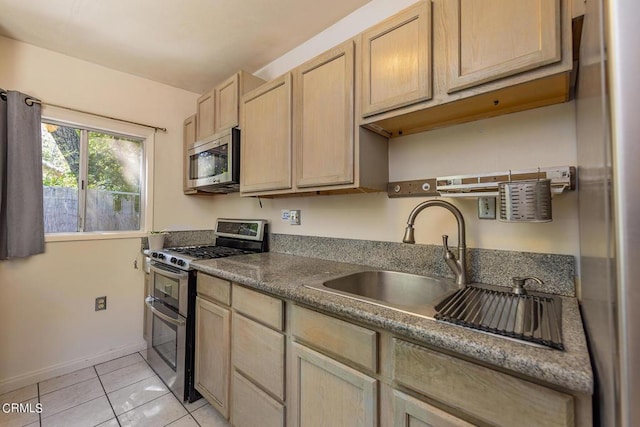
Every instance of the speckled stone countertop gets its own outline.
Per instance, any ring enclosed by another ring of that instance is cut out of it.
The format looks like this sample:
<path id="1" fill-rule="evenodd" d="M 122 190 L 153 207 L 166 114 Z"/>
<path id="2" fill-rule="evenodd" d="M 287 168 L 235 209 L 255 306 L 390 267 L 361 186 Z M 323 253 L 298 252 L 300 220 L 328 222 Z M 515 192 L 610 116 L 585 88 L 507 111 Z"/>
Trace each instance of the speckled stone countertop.
<path id="1" fill-rule="evenodd" d="M 304 287 L 355 272 L 375 269 L 366 266 L 272 252 L 193 262 L 192 266 L 198 270 L 232 281 L 345 318 L 361 322 L 428 345 L 456 353 L 470 358 L 577 392 L 593 394 L 593 377 L 577 300 L 563 297 L 562 323 L 565 351 L 539 348 L 452 325 L 416 316 Z"/>

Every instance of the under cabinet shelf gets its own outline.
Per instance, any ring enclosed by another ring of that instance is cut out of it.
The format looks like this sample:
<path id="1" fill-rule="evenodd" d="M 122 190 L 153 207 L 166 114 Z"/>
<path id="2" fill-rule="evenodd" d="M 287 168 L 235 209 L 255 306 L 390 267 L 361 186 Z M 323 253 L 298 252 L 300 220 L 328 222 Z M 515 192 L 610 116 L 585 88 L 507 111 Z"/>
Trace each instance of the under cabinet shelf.
<path id="1" fill-rule="evenodd" d="M 498 197 L 498 183 L 503 182 L 542 179 L 551 179 L 551 195 L 557 195 L 567 191 L 575 190 L 576 176 L 576 168 L 572 166 L 562 166 L 558 167 L 551 167 L 521 170 L 513 170 L 497 172 L 463 175 L 448 176 L 407 181 L 390 182 L 388 186 L 388 197 L 392 198 L 401 197 L 426 197 L 430 196 L 451 197 Z"/>

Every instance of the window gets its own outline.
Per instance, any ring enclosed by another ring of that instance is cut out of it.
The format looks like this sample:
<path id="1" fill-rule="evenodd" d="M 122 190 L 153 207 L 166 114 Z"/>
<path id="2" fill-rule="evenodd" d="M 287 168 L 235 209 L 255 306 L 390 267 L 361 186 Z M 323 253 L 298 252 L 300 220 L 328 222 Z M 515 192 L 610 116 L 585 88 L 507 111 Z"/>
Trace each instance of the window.
<path id="1" fill-rule="evenodd" d="M 41 125 L 43 151 L 42 155 L 45 233 L 120 231 L 140 230 L 142 226 L 141 221 L 141 196 L 143 192 L 143 174 L 144 140 L 137 137 L 116 134 L 53 122 L 43 121 Z"/>

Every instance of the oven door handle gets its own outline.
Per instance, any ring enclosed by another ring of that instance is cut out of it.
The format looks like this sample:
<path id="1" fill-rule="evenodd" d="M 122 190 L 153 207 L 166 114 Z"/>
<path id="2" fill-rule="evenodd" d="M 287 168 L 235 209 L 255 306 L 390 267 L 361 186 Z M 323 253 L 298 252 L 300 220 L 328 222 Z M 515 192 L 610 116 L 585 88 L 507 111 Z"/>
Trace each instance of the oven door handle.
<path id="1" fill-rule="evenodd" d="M 154 272 L 168 277 L 177 280 L 184 280 L 188 278 L 188 274 L 189 273 L 185 272 L 176 273 L 160 266 L 159 265 L 151 264 L 150 269 Z"/>
<path id="2" fill-rule="evenodd" d="M 152 303 L 155 299 L 152 297 L 148 297 L 145 299 L 145 303 L 152 313 L 160 318 L 165 321 L 175 326 L 180 327 L 185 326 L 186 322 L 182 318 L 176 319 L 169 316 L 163 313 L 155 308 Z"/>

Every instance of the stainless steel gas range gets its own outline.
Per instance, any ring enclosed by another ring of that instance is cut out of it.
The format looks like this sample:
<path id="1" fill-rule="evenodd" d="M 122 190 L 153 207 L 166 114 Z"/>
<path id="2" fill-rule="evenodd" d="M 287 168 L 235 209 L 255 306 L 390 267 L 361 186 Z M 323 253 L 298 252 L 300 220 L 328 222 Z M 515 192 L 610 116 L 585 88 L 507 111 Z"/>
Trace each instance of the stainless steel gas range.
<path id="1" fill-rule="evenodd" d="M 218 219 L 215 227 L 216 241 L 210 245 L 165 248 L 158 251 L 144 250 L 150 258 L 150 274 L 149 291 L 145 298 L 146 309 L 145 318 L 145 326 L 147 341 L 147 361 L 178 398 L 191 403 L 201 397 L 194 387 L 195 304 L 196 292 L 196 272 L 190 264 L 194 261 L 264 252 L 268 251 L 268 222 L 263 220 Z"/>

